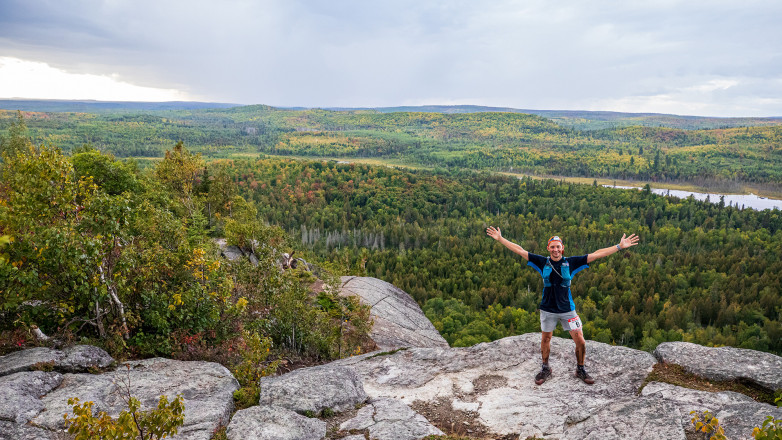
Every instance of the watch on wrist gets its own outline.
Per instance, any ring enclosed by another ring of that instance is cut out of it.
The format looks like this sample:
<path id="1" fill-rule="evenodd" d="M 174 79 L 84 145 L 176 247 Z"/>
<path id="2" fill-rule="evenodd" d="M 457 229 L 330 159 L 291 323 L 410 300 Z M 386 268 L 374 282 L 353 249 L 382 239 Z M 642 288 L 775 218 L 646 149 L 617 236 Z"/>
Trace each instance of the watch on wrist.
<path id="1" fill-rule="evenodd" d="M 621 246 L 619 245 L 621 244 L 617 244 L 616 246 L 618 250 L 622 250 Z"/>

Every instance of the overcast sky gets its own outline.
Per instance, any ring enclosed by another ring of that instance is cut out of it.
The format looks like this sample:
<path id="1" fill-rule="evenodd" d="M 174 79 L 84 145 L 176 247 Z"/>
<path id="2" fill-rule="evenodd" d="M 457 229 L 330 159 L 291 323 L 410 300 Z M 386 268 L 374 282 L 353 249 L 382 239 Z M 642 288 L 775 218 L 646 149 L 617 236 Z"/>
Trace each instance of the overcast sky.
<path id="1" fill-rule="evenodd" d="M 130 0 L 82 1 L 54 0 L 0 0 L 0 97 L 121 100 L 184 100 L 314 107 L 364 107 L 439 104 L 469 104 L 534 109 L 604 110 L 714 116 L 782 116 L 782 1 L 665 0 L 639 1 L 570 0 L 482 1 L 443 0 L 203 1 Z"/>

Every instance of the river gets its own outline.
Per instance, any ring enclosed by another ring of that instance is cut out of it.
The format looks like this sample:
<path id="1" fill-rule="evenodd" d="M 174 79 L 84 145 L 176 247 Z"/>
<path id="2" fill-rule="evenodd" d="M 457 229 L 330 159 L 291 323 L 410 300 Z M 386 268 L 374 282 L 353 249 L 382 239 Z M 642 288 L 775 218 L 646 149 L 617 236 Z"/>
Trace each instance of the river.
<path id="1" fill-rule="evenodd" d="M 710 202 L 715 203 L 719 203 L 721 196 L 724 196 L 725 205 L 729 206 L 749 208 L 757 210 L 774 209 L 782 209 L 782 200 L 772 199 L 762 197 L 752 194 L 747 195 L 729 194 L 714 194 L 659 188 L 651 188 L 652 192 L 659 195 L 668 195 L 680 198 L 686 198 L 692 195 L 695 199 L 703 201 L 708 197 Z M 624 186 L 604 185 L 602 186 L 624 189 L 634 189 L 641 190 L 642 188 L 638 187 Z"/>

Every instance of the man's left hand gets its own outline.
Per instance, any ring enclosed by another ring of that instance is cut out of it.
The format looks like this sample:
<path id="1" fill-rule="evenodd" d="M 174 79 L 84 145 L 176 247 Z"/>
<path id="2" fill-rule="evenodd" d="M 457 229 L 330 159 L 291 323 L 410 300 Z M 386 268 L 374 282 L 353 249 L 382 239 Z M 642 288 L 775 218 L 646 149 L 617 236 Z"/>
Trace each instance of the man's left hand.
<path id="1" fill-rule="evenodd" d="M 625 249 L 635 245 L 639 243 L 639 237 L 635 234 L 633 234 L 628 237 L 624 233 L 623 236 L 619 244 L 622 249 Z"/>

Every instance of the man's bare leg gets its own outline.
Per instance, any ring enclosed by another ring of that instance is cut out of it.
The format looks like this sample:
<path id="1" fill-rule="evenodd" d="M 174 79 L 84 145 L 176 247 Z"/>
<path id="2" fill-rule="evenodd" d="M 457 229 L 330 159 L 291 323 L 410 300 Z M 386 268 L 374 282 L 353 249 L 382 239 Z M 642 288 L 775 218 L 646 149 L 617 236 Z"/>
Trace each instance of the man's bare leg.
<path id="1" fill-rule="evenodd" d="M 541 349 L 542 361 L 544 365 L 548 364 L 550 352 L 550 343 L 552 338 L 553 332 L 542 332 L 541 345 Z"/>
<path id="2" fill-rule="evenodd" d="M 541 352 L 543 365 L 541 371 L 536 375 L 535 380 L 536 384 L 539 385 L 543 384 L 551 375 L 552 371 L 548 364 L 550 351 L 550 343 L 552 336 L 553 332 L 542 332 L 541 345 Z"/>
<path id="3" fill-rule="evenodd" d="M 575 343 L 575 353 L 578 365 L 584 365 L 585 357 L 585 340 L 581 329 L 576 329 L 569 332 L 572 338 Z"/>
<path id="4" fill-rule="evenodd" d="M 585 341 L 582 330 L 580 328 L 575 330 L 571 330 L 570 334 L 575 343 L 575 351 L 577 362 L 576 376 L 586 383 L 590 385 L 594 383 L 594 379 L 587 373 L 584 367 L 585 355 Z"/>

